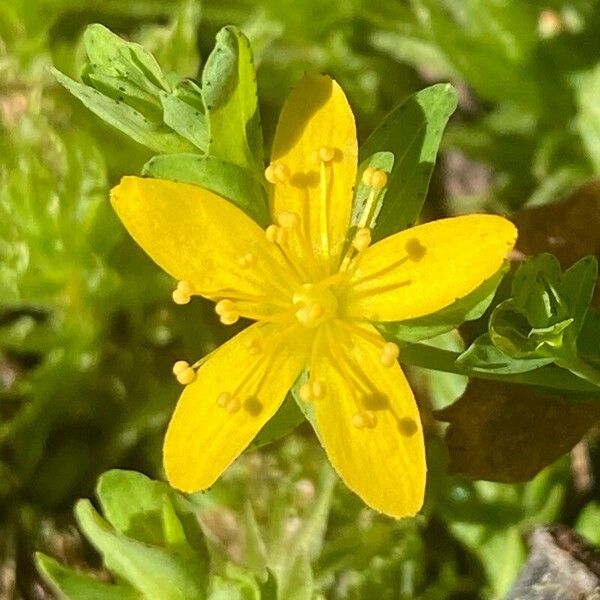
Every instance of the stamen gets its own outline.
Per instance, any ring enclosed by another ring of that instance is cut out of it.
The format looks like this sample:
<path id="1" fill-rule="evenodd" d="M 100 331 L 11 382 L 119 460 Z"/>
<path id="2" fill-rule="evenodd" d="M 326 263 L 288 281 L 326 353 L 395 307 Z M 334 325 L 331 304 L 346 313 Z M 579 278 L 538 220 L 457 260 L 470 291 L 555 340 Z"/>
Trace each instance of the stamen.
<path id="1" fill-rule="evenodd" d="M 389 368 L 393 366 L 396 362 L 399 355 L 399 349 L 398 345 L 392 342 L 386 342 L 383 347 L 380 354 L 380 361 L 383 366 Z"/>
<path id="2" fill-rule="evenodd" d="M 369 246 L 371 242 L 371 229 L 364 227 L 357 230 L 351 245 L 358 251 L 361 252 L 365 250 Z"/>
<path id="3" fill-rule="evenodd" d="M 215 307 L 215 311 L 217 315 L 221 316 L 229 312 L 235 311 L 235 306 L 234 302 L 229 299 L 222 299 L 216 303 Z"/>
<path id="4" fill-rule="evenodd" d="M 238 321 L 240 317 L 239 313 L 232 311 L 223 313 L 220 317 L 220 322 L 225 325 L 233 325 Z"/>
<path id="5" fill-rule="evenodd" d="M 247 268 L 255 264 L 256 262 L 256 256 L 253 252 L 249 252 L 241 256 L 238 260 L 238 262 L 242 268 Z"/>
<path id="6" fill-rule="evenodd" d="M 173 366 L 173 372 L 178 382 L 183 385 L 188 385 L 192 383 L 196 378 L 196 371 L 190 366 L 188 362 L 181 360 L 176 362 Z"/>
<path id="7" fill-rule="evenodd" d="M 270 224 L 265 231 L 265 235 L 268 241 L 272 243 L 276 243 L 277 233 L 279 229 L 278 225 Z"/>
<path id="8" fill-rule="evenodd" d="M 172 293 L 172 298 L 175 303 L 179 305 L 184 305 L 189 303 L 192 295 L 194 291 L 192 286 L 189 282 L 185 281 L 179 281 L 176 288 Z"/>
<path id="9" fill-rule="evenodd" d="M 368 410 L 355 413 L 352 418 L 352 425 L 358 429 L 363 429 L 367 428 L 370 429 L 374 428 L 377 424 L 377 418 L 374 412 L 369 410 Z"/>
<path id="10" fill-rule="evenodd" d="M 323 382 L 319 380 L 310 380 L 310 381 L 302 385 L 299 392 L 300 399 L 305 402 L 311 402 L 316 400 L 320 400 L 324 398 L 326 394 L 326 390 L 325 386 Z"/>
<path id="11" fill-rule="evenodd" d="M 228 392 L 223 392 L 218 395 L 218 396 L 216 401 L 217 405 L 223 408 L 226 408 L 227 404 L 228 404 L 232 397 L 230 393 Z"/>
<path id="12" fill-rule="evenodd" d="M 234 397 L 232 397 L 228 402 L 225 407 L 225 409 L 229 414 L 233 414 L 239 411 L 241 407 L 241 403 L 238 398 Z"/>
<path id="13" fill-rule="evenodd" d="M 217 315 L 219 315 L 221 323 L 225 325 L 231 325 L 235 323 L 240 319 L 240 315 L 235 304 L 232 300 L 228 299 L 221 299 L 215 306 L 215 311 Z"/>
<path id="14" fill-rule="evenodd" d="M 379 190 L 387 185 L 388 177 L 387 173 L 383 170 L 372 167 L 368 167 L 363 173 L 362 178 L 362 183 L 367 186 L 372 188 L 375 190 Z"/>
<path id="15" fill-rule="evenodd" d="M 333 161 L 335 154 L 335 149 L 330 146 L 324 146 L 319 149 L 318 153 L 320 160 L 326 163 Z"/>
<path id="16" fill-rule="evenodd" d="M 248 351 L 251 355 L 255 355 L 259 354 L 262 350 L 262 342 L 256 337 L 246 340 L 245 345 Z"/>
<path id="17" fill-rule="evenodd" d="M 300 218 L 297 213 L 291 212 L 282 212 L 277 215 L 277 219 L 280 226 L 284 228 L 291 229 L 297 227 L 300 223 Z"/>
<path id="18" fill-rule="evenodd" d="M 284 164 L 279 162 L 275 162 L 270 164 L 265 170 L 265 177 L 268 182 L 272 184 L 285 183 L 289 180 L 291 175 L 290 170 L 288 166 Z"/>

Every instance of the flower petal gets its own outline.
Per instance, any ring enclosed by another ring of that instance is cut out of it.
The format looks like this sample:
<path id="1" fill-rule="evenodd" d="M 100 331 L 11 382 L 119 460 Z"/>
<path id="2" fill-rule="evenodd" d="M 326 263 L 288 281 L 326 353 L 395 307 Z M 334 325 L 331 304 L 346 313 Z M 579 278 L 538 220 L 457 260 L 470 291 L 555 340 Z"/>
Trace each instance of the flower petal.
<path id="1" fill-rule="evenodd" d="M 499 216 L 491 215 L 470 215 L 453 218 L 442 219 L 414 227 L 391 236 L 366 249 L 353 276 L 346 301 L 346 312 L 348 316 L 359 316 L 374 321 L 398 321 L 427 315 L 442 309 L 468 294 L 498 271 L 514 246 L 517 236 L 517 230 L 511 222 Z"/>
<path id="2" fill-rule="evenodd" d="M 384 341 L 372 326 L 368 325 L 352 334 L 338 325 L 332 328 L 331 340 L 324 342 L 311 366 L 311 379 L 323 381 L 326 387 L 325 397 L 314 401 L 318 433 L 331 462 L 347 486 L 360 496 L 371 507 L 394 518 L 415 515 L 422 506 L 425 486 L 426 468 L 423 435 L 419 413 L 412 392 L 398 363 L 386 368 L 380 361 L 380 354 Z M 370 416 L 376 418 L 376 426 L 358 428 L 352 421 L 360 411 L 370 411 Z"/>
<path id="3" fill-rule="evenodd" d="M 220 347 L 199 371 L 196 381 L 186 387 L 180 398 L 168 428 L 164 444 L 164 466 L 169 482 L 178 489 L 189 492 L 205 489 L 215 481 L 249 444 L 267 421 L 274 415 L 305 364 L 306 354 L 304 339 L 271 324 L 255 323 Z M 216 402 L 224 391 L 239 401 L 238 410 L 231 412 Z M 264 349 L 257 353 L 256 348 Z"/>
<path id="4" fill-rule="evenodd" d="M 306 76 L 295 86 L 285 103 L 280 116 L 273 145 L 272 164 L 282 163 L 288 168 L 290 177 L 287 183 L 274 184 L 271 201 L 271 209 L 274 221 L 281 212 L 293 212 L 300 216 L 304 235 L 308 238 L 316 254 L 329 269 L 337 266 L 343 243 L 349 226 L 357 167 L 357 142 L 354 116 L 342 89 L 335 81 L 324 75 L 311 74 Z M 322 147 L 334 150 L 333 159 L 323 167 L 328 183 L 324 189 L 320 184 L 321 164 L 316 157 Z M 323 221 L 327 223 L 327 234 L 330 259 L 324 257 L 322 234 Z"/>
<path id="5" fill-rule="evenodd" d="M 157 179 L 126 177 L 111 191 L 111 201 L 119 217 L 133 238 L 155 262 L 174 278 L 191 283 L 196 293 L 211 298 L 229 297 L 226 292 L 233 290 L 252 297 L 284 297 L 289 301 L 289 294 L 296 283 L 290 270 L 273 244 L 267 241 L 263 230 L 235 205 L 213 193 L 193 185 Z M 250 253 L 256 260 L 250 267 L 242 265 L 243 257 Z M 261 309 L 260 302 L 254 308 Z"/>

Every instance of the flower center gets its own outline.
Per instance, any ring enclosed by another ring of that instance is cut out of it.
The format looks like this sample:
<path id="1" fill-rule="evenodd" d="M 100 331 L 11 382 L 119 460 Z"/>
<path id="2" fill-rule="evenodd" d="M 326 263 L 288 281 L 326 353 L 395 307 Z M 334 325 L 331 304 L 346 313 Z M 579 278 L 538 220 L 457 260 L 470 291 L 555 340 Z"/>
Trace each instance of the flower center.
<path id="1" fill-rule="evenodd" d="M 303 325 L 310 328 L 317 327 L 327 320 L 333 318 L 337 312 L 338 304 L 336 296 L 327 288 L 323 288 L 318 285 L 312 284 L 304 284 L 293 294 L 292 301 L 295 309 L 296 307 L 295 315 L 298 321 Z"/>

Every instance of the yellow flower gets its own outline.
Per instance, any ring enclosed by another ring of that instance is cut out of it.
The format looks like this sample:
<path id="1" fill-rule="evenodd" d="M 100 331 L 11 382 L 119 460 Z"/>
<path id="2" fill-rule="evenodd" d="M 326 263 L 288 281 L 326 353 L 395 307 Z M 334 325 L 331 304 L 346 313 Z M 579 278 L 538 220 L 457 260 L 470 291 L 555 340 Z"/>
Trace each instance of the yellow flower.
<path id="1" fill-rule="evenodd" d="M 172 299 L 183 304 L 196 294 L 216 302 L 216 311 L 225 325 L 244 317 L 257 321 L 194 366 L 179 360 L 173 371 L 185 388 L 170 423 L 164 445 L 164 466 L 172 486 L 189 492 L 207 488 L 223 473 L 279 408 L 290 388 L 306 368 L 309 375 L 299 394 L 314 410 L 318 436 L 341 479 L 372 508 L 395 517 L 414 515 L 422 506 L 426 475 L 422 427 L 414 397 L 398 363 L 399 347 L 384 340 L 371 322 L 411 319 L 434 313 L 466 295 L 500 269 L 517 236 L 512 223 L 493 215 L 473 215 L 436 221 L 403 231 L 371 245 L 369 202 L 356 227 L 350 228 L 353 193 L 357 172 L 357 144 L 354 117 L 341 88 L 327 76 L 306 76 L 293 90 L 282 111 L 274 141 L 272 162 L 264 174 L 270 185 L 270 210 L 273 223 L 264 231 L 239 208 L 215 194 L 192 185 L 127 176 L 112 192 L 112 204 L 131 235 L 156 263 L 179 282 Z M 383 170 L 367 169 L 362 178 L 375 199 L 388 180 Z"/>

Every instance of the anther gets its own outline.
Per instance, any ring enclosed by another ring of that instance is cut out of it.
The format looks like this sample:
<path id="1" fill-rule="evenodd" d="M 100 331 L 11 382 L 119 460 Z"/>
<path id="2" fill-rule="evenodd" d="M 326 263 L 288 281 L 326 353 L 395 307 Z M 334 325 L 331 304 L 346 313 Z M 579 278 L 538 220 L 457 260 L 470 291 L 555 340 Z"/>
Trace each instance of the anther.
<path id="1" fill-rule="evenodd" d="M 335 155 L 335 149 L 330 146 L 324 146 L 319 149 L 318 153 L 320 160 L 326 163 L 330 162 L 334 159 Z"/>
<path id="2" fill-rule="evenodd" d="M 326 387 L 322 381 L 317 380 L 312 382 L 312 393 L 315 400 L 319 400 L 324 398 L 326 394 Z"/>
<path id="3" fill-rule="evenodd" d="M 388 177 L 386 172 L 380 169 L 372 167 L 368 167 L 363 173 L 362 178 L 362 183 L 376 190 L 382 189 L 387 183 Z"/>
<path id="4" fill-rule="evenodd" d="M 223 392 L 218 395 L 216 402 L 216 404 L 222 408 L 226 408 L 228 404 L 232 398 L 231 394 L 228 392 Z"/>
<path id="5" fill-rule="evenodd" d="M 291 229 L 298 226 L 300 222 L 300 219 L 297 213 L 291 212 L 282 212 L 276 217 L 281 227 Z"/>
<path id="6" fill-rule="evenodd" d="M 277 163 L 271 163 L 265 170 L 265 177 L 268 182 L 272 184 L 285 183 L 289 180 L 291 175 L 289 167 L 285 164 L 275 162 Z"/>
<path id="7" fill-rule="evenodd" d="M 256 255 L 253 253 L 249 252 L 240 257 L 239 256 L 238 262 L 242 268 L 247 268 L 255 264 L 256 260 Z"/>
<path id="8" fill-rule="evenodd" d="M 395 363 L 399 355 L 399 346 L 391 342 L 386 342 L 381 351 L 380 357 L 380 361 L 383 366 L 387 368 L 392 367 Z"/>
<path id="9" fill-rule="evenodd" d="M 380 169 L 376 169 L 372 175 L 371 180 L 371 187 L 376 190 L 379 190 L 386 186 L 388 178 L 387 173 Z"/>
<path id="10" fill-rule="evenodd" d="M 358 429 L 370 429 L 374 428 L 377 424 L 377 418 L 374 412 L 368 410 L 360 412 L 354 414 L 352 418 L 352 425 Z"/>
<path id="11" fill-rule="evenodd" d="M 309 402 L 313 400 L 312 384 L 309 382 L 302 385 L 299 391 L 299 395 L 301 400 L 305 402 Z"/>
<path id="12" fill-rule="evenodd" d="M 251 338 L 246 341 L 245 345 L 248 351 L 251 355 L 255 355 L 260 353 L 262 349 L 262 344 L 258 338 Z"/>
<path id="13" fill-rule="evenodd" d="M 360 252 L 366 249 L 370 245 L 371 241 L 371 230 L 368 228 L 361 228 L 356 231 L 352 244 L 353 247 Z"/>
<path id="14" fill-rule="evenodd" d="M 185 361 L 180 360 L 176 362 L 173 366 L 173 372 L 178 382 L 183 385 L 187 385 L 192 383 L 196 378 L 196 371 Z"/>
<path id="15" fill-rule="evenodd" d="M 272 224 L 270 225 L 269 225 L 265 231 L 265 234 L 268 241 L 274 243 L 277 241 L 277 234 L 280 228 L 276 225 Z"/>
<path id="16" fill-rule="evenodd" d="M 375 168 L 371 167 L 367 167 L 364 171 L 361 179 L 363 184 L 367 186 L 371 187 L 371 182 L 373 174 L 375 170 Z"/>
<path id="17" fill-rule="evenodd" d="M 193 287 L 189 282 L 185 281 L 179 281 L 176 288 L 172 293 L 172 298 L 175 303 L 179 305 L 184 305 L 189 303 L 191 299 L 191 295 L 193 294 Z"/>
<path id="18" fill-rule="evenodd" d="M 220 322 L 225 325 L 233 325 L 239 320 L 240 316 L 236 311 L 226 311 L 220 315 Z"/>
<path id="19" fill-rule="evenodd" d="M 190 367 L 190 366 L 188 362 L 183 360 L 180 360 L 175 362 L 172 368 L 173 375 L 177 375 L 185 370 Z"/>
<path id="20" fill-rule="evenodd" d="M 230 398 L 225 407 L 226 411 L 230 414 L 233 414 L 239 411 L 241 407 L 241 404 L 238 398 L 233 397 L 231 398 Z"/>
<path id="21" fill-rule="evenodd" d="M 235 305 L 232 300 L 227 299 L 223 299 L 216 303 L 215 307 L 215 311 L 217 315 L 221 316 L 227 313 L 231 312 L 235 312 Z"/>
<path id="22" fill-rule="evenodd" d="M 305 402 L 309 402 L 322 399 L 325 397 L 326 391 L 325 385 L 320 381 L 310 381 L 302 385 L 299 392 L 300 399 Z"/>

